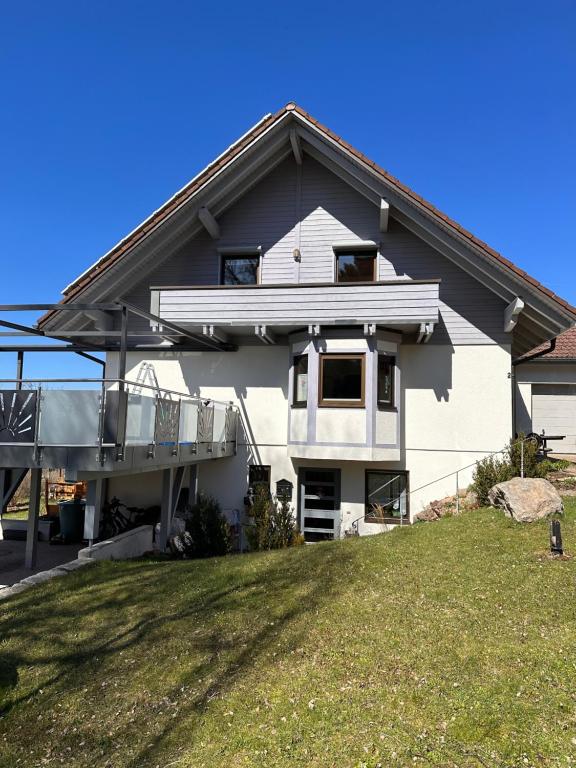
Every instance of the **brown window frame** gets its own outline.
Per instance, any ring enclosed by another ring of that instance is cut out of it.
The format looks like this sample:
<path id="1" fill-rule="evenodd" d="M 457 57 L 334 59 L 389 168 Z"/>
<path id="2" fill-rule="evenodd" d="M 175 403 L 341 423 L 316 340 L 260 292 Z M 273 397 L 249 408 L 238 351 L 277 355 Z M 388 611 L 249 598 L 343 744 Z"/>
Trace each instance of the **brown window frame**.
<path id="1" fill-rule="evenodd" d="M 329 407 L 344 408 L 365 408 L 366 380 L 366 353 L 321 353 L 319 356 L 319 377 L 318 400 L 318 407 L 331 408 Z M 323 362 L 328 359 L 348 359 L 355 360 L 360 359 L 361 363 L 361 400 L 324 400 L 323 395 L 324 367 Z"/>
<path id="2" fill-rule="evenodd" d="M 309 375 L 309 364 L 308 353 L 295 355 L 293 357 L 293 371 L 292 394 L 292 408 L 306 408 L 308 404 L 308 399 L 301 401 L 297 399 L 297 376 L 296 371 L 298 363 L 305 358 L 306 360 L 306 374 Z"/>
<path id="3" fill-rule="evenodd" d="M 379 352 L 377 358 L 377 381 L 376 394 L 377 406 L 379 410 L 396 410 L 396 388 L 395 384 L 396 366 L 396 356 L 392 354 L 388 353 Z M 379 399 L 378 392 L 380 381 L 380 359 L 385 359 L 389 361 L 392 369 L 391 376 L 391 395 L 389 403 Z"/>
<path id="4" fill-rule="evenodd" d="M 220 254 L 220 285 L 234 286 L 236 284 L 227 284 L 224 282 L 225 270 L 225 263 L 230 260 L 253 259 L 258 259 L 258 265 L 256 275 L 256 283 L 242 283 L 238 284 L 238 287 L 254 285 L 260 285 L 261 275 L 261 254 L 256 251 L 252 253 L 232 253 Z"/>
<path id="5" fill-rule="evenodd" d="M 409 472 L 404 470 L 372 469 L 365 469 L 365 496 L 364 507 L 365 505 L 364 522 L 378 525 L 387 524 L 402 525 L 409 524 L 410 520 L 410 497 Z M 368 477 L 370 473 L 374 474 L 389 475 L 397 475 L 405 477 L 405 502 L 406 504 L 405 515 L 400 517 L 390 517 L 376 518 L 372 516 L 368 516 Z"/>
<path id="6" fill-rule="evenodd" d="M 378 272 L 378 250 L 370 248 L 371 249 L 352 249 L 348 250 L 342 249 L 335 250 L 335 282 L 342 284 L 350 284 L 368 282 L 377 282 Z M 339 279 L 339 258 L 344 257 L 345 256 L 352 256 L 366 259 L 371 258 L 372 260 L 372 278 L 368 281 L 363 280 L 355 281 L 348 281 Z"/>

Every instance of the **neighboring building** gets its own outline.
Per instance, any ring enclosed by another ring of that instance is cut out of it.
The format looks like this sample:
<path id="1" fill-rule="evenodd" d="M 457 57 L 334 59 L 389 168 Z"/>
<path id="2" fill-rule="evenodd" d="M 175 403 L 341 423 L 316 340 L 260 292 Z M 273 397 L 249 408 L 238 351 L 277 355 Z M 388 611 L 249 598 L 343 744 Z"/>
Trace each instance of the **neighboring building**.
<path id="1" fill-rule="evenodd" d="M 294 484 L 293 502 L 309 541 L 356 527 L 365 535 L 411 519 L 430 500 L 454 492 L 456 469 L 461 487 L 470 482 L 473 462 L 504 447 L 513 432 L 511 360 L 575 324 L 576 310 L 411 191 L 292 103 L 258 124 L 64 291 L 63 304 L 122 301 L 154 315 L 135 319 L 127 331 L 150 336 L 146 350 L 129 340 L 125 378 L 133 380 L 155 375 L 161 387 L 236 404 L 240 417 L 236 456 L 198 463 L 197 487 L 217 497 L 225 510 L 241 509 L 249 481 L 268 481 L 273 492 L 281 479 Z M 109 478 L 107 493 L 132 504 L 159 502 L 168 469 L 142 459 L 135 474 L 111 464 L 87 471 L 72 462 L 67 475 L 85 479 Z M 114 350 L 120 325 L 105 312 L 54 310 L 42 319 L 41 328 L 54 334 L 93 332 L 88 338 Z M 115 378 L 123 364 L 117 351 L 107 355 L 106 377 Z M 194 464 L 196 455 L 179 446 L 174 453 L 179 464 Z M 135 419 L 139 389 L 128 400 L 129 424 Z"/>
<path id="2" fill-rule="evenodd" d="M 527 434 L 531 432 L 539 434 L 564 436 L 563 440 L 549 440 L 548 445 L 555 453 L 576 455 L 576 328 L 571 328 L 550 342 L 541 345 L 516 361 L 515 374 L 517 384 L 515 409 L 517 430 Z"/>

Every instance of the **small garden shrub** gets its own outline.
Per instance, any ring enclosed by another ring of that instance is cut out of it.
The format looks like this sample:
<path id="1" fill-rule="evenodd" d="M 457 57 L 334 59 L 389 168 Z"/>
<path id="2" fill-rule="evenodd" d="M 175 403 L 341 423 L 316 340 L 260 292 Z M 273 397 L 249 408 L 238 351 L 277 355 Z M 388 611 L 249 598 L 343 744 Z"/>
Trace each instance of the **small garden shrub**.
<path id="1" fill-rule="evenodd" d="M 272 499 L 264 486 L 258 486 L 255 491 L 253 503 L 248 513 L 254 522 L 247 529 L 246 534 L 251 550 L 259 551 L 285 548 L 303 543 L 303 538 L 298 529 L 292 509 L 286 499 Z"/>
<path id="2" fill-rule="evenodd" d="M 539 468 L 542 473 L 542 477 L 550 473 L 550 472 L 554 472 L 567 469 L 571 464 L 571 462 L 565 460 L 545 459 L 540 462 Z"/>
<path id="3" fill-rule="evenodd" d="M 510 479 L 513 477 L 511 464 L 504 458 L 500 458 L 493 456 L 489 456 L 478 462 L 474 471 L 473 478 L 472 488 L 477 495 L 479 504 L 483 506 L 489 505 L 488 493 L 493 486 L 499 483 Z"/>
<path id="4" fill-rule="evenodd" d="M 222 513 L 220 506 L 216 500 L 210 496 L 200 493 L 195 504 L 187 507 L 185 515 L 186 527 L 185 546 L 183 554 L 188 557 L 197 558 L 225 555 L 231 550 L 231 537 L 229 525 Z"/>
<path id="5" fill-rule="evenodd" d="M 490 456 L 478 462 L 474 471 L 472 487 L 478 497 L 479 503 L 484 506 L 489 504 L 488 492 L 496 484 L 517 477 L 521 477 L 522 454 L 521 441 L 525 436 L 521 433 L 516 439 L 512 439 L 502 457 Z M 569 465 L 567 461 L 539 460 L 537 447 L 532 441 L 524 441 L 524 476 L 528 478 L 537 477 L 543 478 L 550 472 L 564 468 Z"/>

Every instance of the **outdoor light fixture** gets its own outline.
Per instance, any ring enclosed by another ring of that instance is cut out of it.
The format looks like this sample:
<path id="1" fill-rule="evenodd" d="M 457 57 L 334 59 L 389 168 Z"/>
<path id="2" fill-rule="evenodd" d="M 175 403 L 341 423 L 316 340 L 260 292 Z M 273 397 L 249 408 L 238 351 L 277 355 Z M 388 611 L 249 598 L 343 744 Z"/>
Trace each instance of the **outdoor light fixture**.
<path id="1" fill-rule="evenodd" d="M 550 523 L 550 549 L 551 553 L 559 555 L 563 555 L 563 549 L 561 531 L 560 520 L 552 520 Z"/>

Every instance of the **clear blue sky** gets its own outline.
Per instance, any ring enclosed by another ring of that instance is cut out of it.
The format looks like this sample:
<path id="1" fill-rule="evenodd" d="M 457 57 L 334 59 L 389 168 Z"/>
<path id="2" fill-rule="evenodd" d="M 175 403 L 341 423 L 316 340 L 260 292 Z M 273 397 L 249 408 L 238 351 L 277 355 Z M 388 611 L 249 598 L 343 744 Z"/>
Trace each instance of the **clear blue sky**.
<path id="1" fill-rule="evenodd" d="M 261 117 L 292 99 L 433 203 L 572 303 L 576 303 L 576 264 L 573 229 L 576 218 L 576 3 L 492 0 L 480 3 L 435 1 L 354 3 L 314 2 L 203 3 L 183 2 L 11 2 L 0 0 L 1 107 L 0 133 L 1 303 L 57 301 L 61 289 Z M 44 363 L 31 359 L 27 374 L 98 373 L 99 368 L 69 355 L 44 355 Z M 13 375 L 13 355 L 0 354 L 0 374 Z"/>

